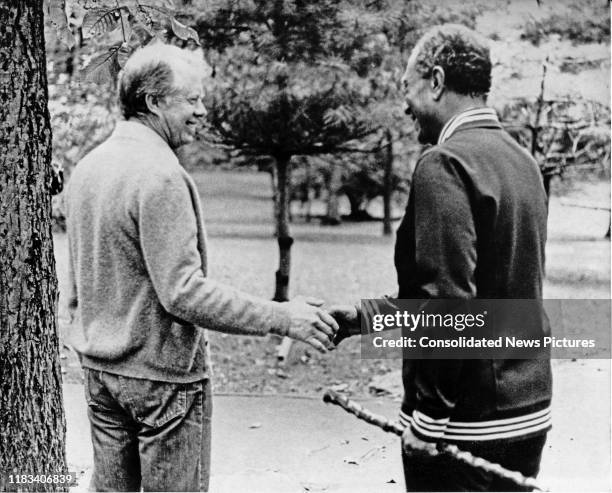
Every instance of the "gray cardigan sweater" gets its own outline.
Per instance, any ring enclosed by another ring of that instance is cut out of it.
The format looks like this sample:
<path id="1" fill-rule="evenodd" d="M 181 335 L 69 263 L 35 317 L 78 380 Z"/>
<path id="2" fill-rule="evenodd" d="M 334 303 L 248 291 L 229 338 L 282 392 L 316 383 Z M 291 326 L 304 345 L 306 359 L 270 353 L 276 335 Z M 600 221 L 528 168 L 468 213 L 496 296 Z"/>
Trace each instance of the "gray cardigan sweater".
<path id="1" fill-rule="evenodd" d="M 75 168 L 66 191 L 66 209 L 71 289 L 69 304 L 74 316 L 68 340 L 81 356 L 83 366 L 125 376 L 170 382 L 185 383 L 208 377 L 210 373 L 207 334 L 201 327 L 241 334 L 262 335 L 272 331 L 285 335 L 290 323 L 288 311 L 280 304 L 254 297 L 207 278 L 206 240 L 201 207 L 196 187 L 164 140 L 153 130 L 136 121 L 120 121 L 110 138 L 86 156 Z"/>

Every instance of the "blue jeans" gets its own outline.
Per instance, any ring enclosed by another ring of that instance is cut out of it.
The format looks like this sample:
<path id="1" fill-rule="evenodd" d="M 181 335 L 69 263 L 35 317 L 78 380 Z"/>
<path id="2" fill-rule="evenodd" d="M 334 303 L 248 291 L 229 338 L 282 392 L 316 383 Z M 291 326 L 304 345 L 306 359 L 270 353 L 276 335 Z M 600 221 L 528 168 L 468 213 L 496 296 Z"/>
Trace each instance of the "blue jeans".
<path id="1" fill-rule="evenodd" d="M 85 368 L 85 395 L 87 400 L 94 455 L 94 470 L 90 489 L 94 491 L 202 491 L 208 491 L 210 470 L 210 449 L 212 404 L 211 385 L 209 379 L 187 384 L 178 384 L 130 378 Z"/>

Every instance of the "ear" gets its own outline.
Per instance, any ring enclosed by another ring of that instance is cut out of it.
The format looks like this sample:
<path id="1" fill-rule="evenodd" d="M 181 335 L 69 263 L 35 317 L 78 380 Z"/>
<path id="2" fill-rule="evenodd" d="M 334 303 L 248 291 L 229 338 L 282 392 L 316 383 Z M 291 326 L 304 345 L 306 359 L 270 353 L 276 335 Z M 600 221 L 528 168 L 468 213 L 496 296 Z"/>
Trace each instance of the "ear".
<path id="1" fill-rule="evenodd" d="M 432 75 L 430 81 L 433 98 L 436 102 L 440 99 L 444 91 L 445 87 L 445 75 L 444 70 L 442 67 L 435 65 L 432 70 Z"/>
<path id="2" fill-rule="evenodd" d="M 160 99 L 159 97 L 154 95 L 149 94 L 145 94 L 145 99 L 146 105 L 150 113 L 157 115 L 155 116 L 160 116 L 160 106 L 159 108 Z"/>

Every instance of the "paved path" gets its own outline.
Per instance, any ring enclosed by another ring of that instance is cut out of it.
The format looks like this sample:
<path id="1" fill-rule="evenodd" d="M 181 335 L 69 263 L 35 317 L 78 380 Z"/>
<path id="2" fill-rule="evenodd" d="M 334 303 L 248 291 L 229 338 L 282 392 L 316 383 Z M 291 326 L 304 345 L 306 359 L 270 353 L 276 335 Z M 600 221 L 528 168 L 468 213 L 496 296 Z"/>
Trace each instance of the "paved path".
<path id="1" fill-rule="evenodd" d="M 359 421 L 338 408 L 324 404 L 318 399 L 275 396 L 238 396 L 216 395 L 214 399 L 212 476 L 211 492 L 374 492 L 401 492 L 403 484 L 397 438 Z M 555 365 L 554 427 L 546 446 L 540 481 L 555 491 L 610 491 L 610 360 L 591 360 L 574 362 L 564 361 Z M 85 471 L 85 476 L 75 491 L 86 489 L 92 458 L 82 385 L 66 384 L 64 388 L 67 419 L 67 453 L 71 470 Z M 397 416 L 398 403 L 387 399 L 359 401 L 375 412 L 391 417 Z"/>

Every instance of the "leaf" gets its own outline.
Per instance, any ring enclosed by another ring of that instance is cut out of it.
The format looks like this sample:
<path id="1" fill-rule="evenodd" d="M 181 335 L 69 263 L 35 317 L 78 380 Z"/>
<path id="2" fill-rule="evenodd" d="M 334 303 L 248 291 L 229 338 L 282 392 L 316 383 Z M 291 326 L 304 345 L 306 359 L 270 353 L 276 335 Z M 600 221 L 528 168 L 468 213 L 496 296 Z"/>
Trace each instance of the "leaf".
<path id="1" fill-rule="evenodd" d="M 83 19 L 83 31 L 86 36 L 94 36 L 115 30 L 120 22 L 123 7 L 116 7 L 111 9 L 101 8 L 93 8 L 88 10 Z"/>
<path id="2" fill-rule="evenodd" d="M 68 24 L 68 21 L 66 13 L 66 4 L 65 0 L 49 0 L 48 9 L 48 13 L 49 19 L 55 28 L 56 30 L 58 39 L 70 49 L 74 46 L 75 40 L 71 30 Z"/>
<path id="3" fill-rule="evenodd" d="M 115 44 L 108 49 L 107 52 L 100 54 L 94 57 L 87 66 L 82 69 L 82 79 L 83 79 L 101 84 L 114 81 L 120 69 L 119 59 L 119 55 L 122 45 L 120 44 Z"/>
<path id="4" fill-rule="evenodd" d="M 171 28 L 175 36 L 185 41 L 191 39 L 195 41 L 197 45 L 200 45 L 199 38 L 198 34 L 193 28 L 186 26 L 178 21 L 173 17 L 171 19 Z"/>

